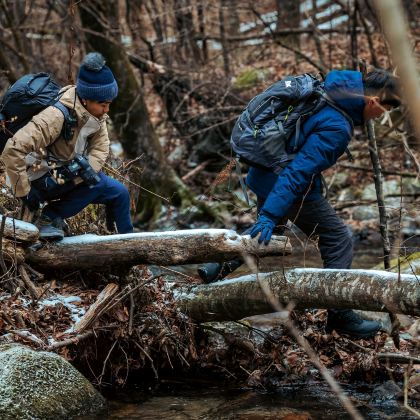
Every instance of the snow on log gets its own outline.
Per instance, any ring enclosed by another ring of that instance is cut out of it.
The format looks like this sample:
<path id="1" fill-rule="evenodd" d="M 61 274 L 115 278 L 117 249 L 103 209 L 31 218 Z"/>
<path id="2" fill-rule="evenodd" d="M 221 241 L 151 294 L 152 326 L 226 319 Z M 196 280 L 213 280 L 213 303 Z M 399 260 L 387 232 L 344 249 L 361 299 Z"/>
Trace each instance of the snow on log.
<path id="1" fill-rule="evenodd" d="M 395 313 L 414 315 L 420 315 L 420 287 L 418 278 L 413 275 L 403 274 L 398 279 L 398 274 L 382 271 L 368 270 L 308 269 L 294 269 L 283 272 L 259 273 L 258 280 L 267 284 L 275 297 L 284 306 L 292 303 L 296 309 L 313 308 L 349 308 L 373 311 L 391 311 Z M 177 298 L 181 310 L 198 322 L 235 320 L 254 315 L 269 313 L 274 311 L 260 287 L 255 274 L 222 281 L 207 285 L 196 286 L 187 293 L 179 294 Z"/>
<path id="2" fill-rule="evenodd" d="M 260 245 L 256 239 L 251 239 L 249 235 L 242 236 L 231 230 L 217 229 L 197 229 L 174 231 L 137 233 L 121 235 L 98 236 L 92 234 L 70 237 L 56 243 L 49 244 L 41 248 L 36 246 L 28 248 L 26 260 L 31 263 L 50 269 L 105 269 L 117 265 L 131 265 L 146 264 L 173 265 L 227 260 L 242 254 L 257 255 L 261 257 L 272 255 L 285 255 L 291 253 L 291 246 L 289 240 L 282 236 L 274 236 L 268 245 Z"/>
<path id="3" fill-rule="evenodd" d="M 39 232 L 38 228 L 34 225 L 30 223 L 20 220 L 8 217 L 6 217 L 5 226 L 4 231 L 2 235 L 8 238 L 15 239 L 16 241 L 28 243 L 33 243 L 37 241 L 39 237 Z M 0 214 L 0 223 L 4 216 Z"/>

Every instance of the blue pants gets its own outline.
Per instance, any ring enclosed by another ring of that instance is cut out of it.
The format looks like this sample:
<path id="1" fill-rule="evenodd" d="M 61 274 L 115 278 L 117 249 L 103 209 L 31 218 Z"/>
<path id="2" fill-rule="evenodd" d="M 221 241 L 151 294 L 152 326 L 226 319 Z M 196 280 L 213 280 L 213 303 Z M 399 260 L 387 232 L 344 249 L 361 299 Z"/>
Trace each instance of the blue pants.
<path id="1" fill-rule="evenodd" d="M 318 244 L 323 262 L 324 268 L 350 269 L 353 256 L 353 242 L 351 232 L 329 203 L 324 197 L 319 200 L 308 202 L 298 203 L 291 208 L 283 223 L 287 222 L 287 218 L 291 221 L 309 237 L 316 235 L 319 237 Z M 262 208 L 265 199 L 258 198 L 258 209 Z"/>
<path id="2" fill-rule="evenodd" d="M 105 204 L 111 216 L 115 222 L 118 232 L 122 234 L 133 232 L 133 228 L 130 215 L 130 197 L 127 189 L 123 184 L 99 171 L 100 182 L 96 185 L 90 186 L 85 183 L 75 185 L 72 183 L 67 183 L 63 185 L 57 185 L 53 179 L 49 176 L 45 176 L 31 183 L 32 188 L 35 188 L 41 198 L 49 203 L 43 208 L 43 214 L 52 219 L 59 217 L 63 219 L 74 216 L 90 204 Z"/>

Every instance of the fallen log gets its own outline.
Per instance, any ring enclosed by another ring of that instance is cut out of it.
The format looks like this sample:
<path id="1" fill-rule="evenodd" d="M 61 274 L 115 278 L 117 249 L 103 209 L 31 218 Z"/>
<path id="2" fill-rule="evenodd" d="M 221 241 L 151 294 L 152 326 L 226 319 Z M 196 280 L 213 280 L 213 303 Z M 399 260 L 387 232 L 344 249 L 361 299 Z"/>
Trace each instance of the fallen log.
<path id="1" fill-rule="evenodd" d="M 413 275 L 402 275 L 398 279 L 398 274 L 383 271 L 369 270 L 346 270 L 309 268 L 258 274 L 258 281 L 255 275 L 250 275 L 206 285 L 197 286 L 185 293 L 177 296 L 178 303 L 182 311 L 198 322 L 236 320 L 250 316 L 274 312 L 273 308 L 268 301 L 259 284 L 261 282 L 268 285 L 273 295 L 283 305 L 293 304 L 296 309 L 313 308 L 349 308 L 373 311 L 384 311 L 391 310 L 395 313 L 399 313 L 411 315 L 420 315 L 420 291 L 419 280 Z"/>
<path id="2" fill-rule="evenodd" d="M 6 217 L 5 226 L 4 230 L 3 235 L 8 238 L 14 239 L 19 242 L 30 243 L 35 243 L 39 238 L 39 232 L 38 228 L 34 225 L 30 223 L 20 220 L 8 217 Z M 0 214 L 0 222 L 4 216 Z"/>
<path id="3" fill-rule="evenodd" d="M 59 242 L 47 245 L 41 248 L 35 247 L 28 248 L 26 257 L 27 261 L 40 267 L 48 269 L 107 269 L 111 266 L 122 265 L 154 264 L 163 265 L 173 265 L 214 261 L 221 261 L 232 258 L 245 253 L 262 257 L 272 255 L 285 255 L 291 253 L 291 246 L 289 240 L 282 236 L 274 236 L 267 246 L 258 244 L 257 240 L 252 239 L 248 236 L 241 236 L 232 230 L 216 229 L 196 229 L 175 231 L 139 233 L 120 235 L 99 236 L 90 234 L 66 238 Z"/>

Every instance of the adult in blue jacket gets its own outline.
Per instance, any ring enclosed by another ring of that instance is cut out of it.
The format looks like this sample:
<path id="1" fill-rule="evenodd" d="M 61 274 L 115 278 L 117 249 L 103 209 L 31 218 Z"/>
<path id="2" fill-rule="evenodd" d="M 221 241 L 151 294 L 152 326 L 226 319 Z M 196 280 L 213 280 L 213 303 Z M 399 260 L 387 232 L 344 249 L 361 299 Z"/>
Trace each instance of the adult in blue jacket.
<path id="1" fill-rule="evenodd" d="M 344 114 L 330 105 L 326 106 L 306 120 L 301 129 L 298 142 L 299 147 L 295 159 L 279 174 L 251 166 L 246 179 L 247 186 L 258 196 L 258 219 L 249 232 L 252 237 L 258 237 L 258 242 L 268 244 L 271 238 L 274 228 L 290 220 L 309 236 L 318 235 L 318 244 L 325 268 L 350 268 L 352 261 L 352 237 L 349 230 L 323 195 L 321 172 L 335 164 L 340 156 L 344 153 L 352 137 L 351 123 Z M 382 70 L 374 70 L 363 79 L 359 71 L 331 71 L 326 77 L 324 86 L 327 93 L 337 106 L 350 117 L 354 125 L 361 125 L 367 120 L 380 117 L 386 110 L 399 105 L 396 79 L 389 73 Z M 371 337 L 379 330 L 378 322 L 362 320 L 353 310 L 329 310 L 327 328 L 350 334 L 357 337 Z M 214 280 L 220 279 L 223 270 L 221 266 Z M 240 263 L 228 262 L 224 266 L 236 266 Z M 288 152 L 293 153 L 291 143 Z M 205 271 L 201 271 L 205 278 Z"/>

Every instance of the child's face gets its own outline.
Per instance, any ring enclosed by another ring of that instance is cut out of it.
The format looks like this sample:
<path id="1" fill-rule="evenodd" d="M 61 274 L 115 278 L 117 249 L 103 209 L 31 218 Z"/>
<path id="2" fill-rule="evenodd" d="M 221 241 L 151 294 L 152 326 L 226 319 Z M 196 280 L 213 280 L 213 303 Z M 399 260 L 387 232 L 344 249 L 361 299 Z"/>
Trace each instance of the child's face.
<path id="1" fill-rule="evenodd" d="M 103 117 L 105 114 L 109 112 L 109 107 L 111 103 L 111 101 L 99 102 L 85 99 L 83 103 L 88 112 L 95 117 L 99 119 Z"/>
<path id="2" fill-rule="evenodd" d="M 380 98 L 376 96 L 374 97 L 366 97 L 366 102 L 363 113 L 364 121 L 367 121 L 371 119 L 375 119 L 381 117 L 384 113 L 384 112 L 389 110 L 392 108 L 391 105 L 384 104 L 380 104 L 379 99 Z"/>

